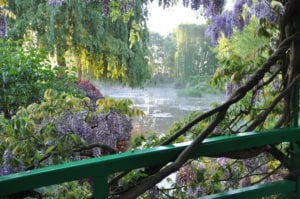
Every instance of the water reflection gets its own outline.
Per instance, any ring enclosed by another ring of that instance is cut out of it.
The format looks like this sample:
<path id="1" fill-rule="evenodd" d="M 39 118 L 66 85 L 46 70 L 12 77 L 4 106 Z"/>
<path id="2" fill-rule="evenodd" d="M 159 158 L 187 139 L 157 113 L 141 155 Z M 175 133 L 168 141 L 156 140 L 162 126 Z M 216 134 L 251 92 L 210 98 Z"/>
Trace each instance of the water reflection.
<path id="1" fill-rule="evenodd" d="M 177 89 L 165 87 L 161 88 L 156 87 L 154 88 L 134 89 L 120 86 L 110 86 L 99 83 L 96 84 L 104 95 L 117 99 L 131 99 L 134 103 L 134 107 L 141 109 L 145 112 L 146 116 L 133 119 L 134 132 L 143 132 L 147 131 L 151 132 L 164 133 L 170 128 L 173 122 L 182 119 L 192 111 L 196 110 L 200 110 L 205 111 L 209 109 L 212 102 L 220 102 L 224 99 L 224 95 L 218 94 L 203 94 L 203 96 L 198 98 L 192 97 L 185 97 L 177 96 Z"/>

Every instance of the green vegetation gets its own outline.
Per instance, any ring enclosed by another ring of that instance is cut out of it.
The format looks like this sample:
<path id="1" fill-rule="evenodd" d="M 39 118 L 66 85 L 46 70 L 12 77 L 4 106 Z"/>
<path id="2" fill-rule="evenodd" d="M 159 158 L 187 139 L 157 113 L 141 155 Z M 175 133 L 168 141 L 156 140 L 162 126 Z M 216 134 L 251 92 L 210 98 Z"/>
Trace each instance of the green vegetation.
<path id="1" fill-rule="evenodd" d="M 252 18 L 251 22 L 245 29 L 242 33 L 235 31 L 230 39 L 224 38 L 226 37 L 221 38 L 218 44 L 214 49 L 218 62 L 218 67 L 213 77 L 210 81 L 212 85 L 219 87 L 225 87 L 225 83 L 228 82 L 232 84 L 238 84 L 242 82 L 244 78 L 255 72 L 261 65 L 266 59 L 269 55 L 270 51 L 269 44 L 268 38 L 259 34 L 260 33 L 256 31 L 259 27 L 259 23 L 257 19 Z M 278 33 L 274 33 L 274 37 L 275 35 Z"/>
<path id="2" fill-rule="evenodd" d="M 298 40 L 300 31 L 299 8 L 297 1 L 271 1 L 266 6 L 266 1 L 235 1 L 233 11 L 224 10 L 224 1 L 209 1 L 184 0 L 184 4 L 203 11 L 209 25 L 180 25 L 175 32 L 164 38 L 156 34 L 150 34 L 150 47 L 148 48 L 149 35 L 146 24 L 148 0 L 136 1 L 85 1 L 71 0 L 65 1 L 1 0 L 0 8 L 0 143 L 0 176 L 45 166 L 121 152 L 125 150 L 131 138 L 131 117 L 144 115 L 141 111 L 133 108 L 131 100 L 104 99 L 99 90 L 84 78 L 92 77 L 103 80 L 120 82 L 133 87 L 142 86 L 151 75 L 155 83 L 175 82 L 176 87 L 186 87 L 180 94 L 198 96 L 207 91 L 203 80 L 220 89 L 225 88 L 228 97 L 225 102 L 204 113 L 196 111 L 183 120 L 174 124 L 166 135 L 159 136 L 155 134 L 143 135 L 134 138 L 132 148 L 140 148 L 186 141 L 193 141 L 171 164 L 131 171 L 124 177 L 112 176 L 118 192 L 114 192 L 114 196 L 122 198 L 135 198 L 151 188 L 172 172 L 178 171 L 174 182 L 170 181 L 171 189 L 158 190 L 156 197 L 170 198 L 174 196 L 180 198 L 194 197 L 282 178 L 282 174 L 290 169 L 289 145 L 264 147 L 258 152 L 249 151 L 236 154 L 226 154 L 216 159 L 208 159 L 190 160 L 190 155 L 207 137 L 274 128 L 283 128 L 296 126 L 293 116 L 298 115 L 294 109 L 296 103 L 294 89 L 300 78 L 300 45 Z M 40 191 L 43 195 L 51 197 L 89 197 L 88 191 L 90 184 L 88 181 L 59 186 L 54 189 Z M 215 47 L 213 51 L 204 33 L 209 33 Z M 158 3 L 168 6 L 178 1 L 165 0 Z M 151 191 L 141 196 L 146 198 L 151 196 Z M 292 147 L 300 148 L 297 143 L 293 143 Z M 76 72 L 69 70 L 72 66 L 76 68 Z M 253 13 L 257 19 L 248 17 Z M 52 63 L 46 59 L 50 56 Z"/>
<path id="3" fill-rule="evenodd" d="M 205 35 L 205 32 L 208 26 L 202 25 L 179 25 L 176 30 L 176 42 L 177 50 L 175 55 L 176 77 L 179 81 L 185 83 L 184 80 L 192 76 L 199 75 L 212 75 L 215 70 L 215 58 L 214 54 L 210 50 L 211 45 L 208 39 Z"/>
<path id="4" fill-rule="evenodd" d="M 208 25 L 182 24 L 177 27 L 175 32 L 171 33 L 165 38 L 157 33 L 150 33 L 150 40 L 149 44 L 150 52 L 149 62 L 152 72 L 151 86 L 161 86 L 167 84 L 181 89 L 178 93 L 178 95 L 193 96 L 191 97 L 201 96 L 207 91 L 211 90 L 210 85 L 206 83 L 214 73 L 217 66 L 215 54 L 213 52 L 209 39 L 205 34 Z M 213 92 L 218 92 L 215 88 Z"/>
<path id="5" fill-rule="evenodd" d="M 67 65 L 76 66 L 79 78 L 92 78 L 117 81 L 132 86 L 141 86 L 149 76 L 148 65 L 146 60 L 148 31 L 145 23 L 147 11 L 144 8 L 145 1 L 133 1 L 127 5 L 126 2 L 113 1 L 107 5 L 94 1 L 90 2 L 73 0 L 58 6 L 51 7 L 46 0 L 41 2 L 13 0 L 6 3 L 10 11 L 16 15 L 16 19 L 9 19 L 9 29 L 8 33 L 14 40 L 19 39 L 31 40 L 31 44 L 48 51 L 53 57 L 58 66 L 65 66 Z M 119 8 L 123 6 L 129 8 L 121 12 Z M 106 9 L 108 13 L 103 13 Z"/>
<path id="6" fill-rule="evenodd" d="M 66 91 L 75 95 L 79 95 L 79 91 L 76 88 L 74 83 L 76 78 L 73 73 L 66 68 L 56 67 L 52 67 L 49 62 L 47 62 L 45 53 L 42 52 L 35 48 L 31 47 L 22 46 L 21 42 L 15 42 L 13 41 L 0 39 L 0 54 L 1 58 L 0 63 L 0 83 L 1 87 L 0 106 L 0 112 L 3 112 L 6 118 L 9 118 L 16 113 L 20 106 L 27 106 L 32 103 L 41 101 L 45 90 L 49 88 L 53 88 L 60 92 Z"/>
<path id="7" fill-rule="evenodd" d="M 122 114 L 128 115 L 129 117 L 142 116 L 144 115 L 144 112 L 138 109 L 130 107 L 134 104 L 133 103 L 131 100 L 127 99 L 115 100 L 112 98 L 106 98 L 104 99 L 99 99 L 96 103 L 98 106 L 97 111 L 102 112 L 108 112 L 113 110 L 118 112 Z"/>

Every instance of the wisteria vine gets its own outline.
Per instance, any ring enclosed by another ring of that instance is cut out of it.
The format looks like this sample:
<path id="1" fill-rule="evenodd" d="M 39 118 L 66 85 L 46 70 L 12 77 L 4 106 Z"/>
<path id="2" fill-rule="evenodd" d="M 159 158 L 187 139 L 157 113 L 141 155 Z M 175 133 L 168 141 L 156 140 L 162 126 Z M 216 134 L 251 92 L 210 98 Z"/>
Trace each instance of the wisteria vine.
<path id="1" fill-rule="evenodd" d="M 239 0 L 235 1 L 232 10 L 224 10 L 225 0 L 212 0 L 214 1 L 206 0 L 183 0 L 183 5 L 186 7 L 190 7 L 195 10 L 203 9 L 202 15 L 210 20 L 210 24 L 207 30 L 207 35 L 211 37 L 211 44 L 216 45 L 219 38 L 223 35 L 226 37 L 230 37 L 233 33 L 234 28 L 239 29 L 237 30 L 242 31 L 247 24 L 248 26 L 251 16 L 254 16 L 259 19 L 266 19 L 270 23 L 274 24 L 278 21 L 279 15 L 283 13 L 283 6 L 278 5 L 276 6 L 271 5 L 271 0 L 258 0 L 257 4 L 250 0 Z"/>
<path id="2" fill-rule="evenodd" d="M 211 44 L 216 45 L 219 38 L 223 35 L 226 37 L 230 37 L 232 35 L 235 28 L 242 31 L 247 24 L 248 26 L 251 16 L 254 16 L 259 19 L 266 19 L 269 23 L 274 24 L 278 21 L 279 15 L 283 13 L 284 7 L 279 2 L 275 5 L 271 5 L 271 0 L 259 0 L 255 3 L 251 0 L 236 0 L 233 5 L 231 10 L 225 9 L 224 8 L 226 4 L 226 0 L 183 0 L 182 2 L 185 7 L 189 7 L 194 10 L 203 10 L 202 15 L 210 20 L 210 24 L 207 30 L 207 35 L 211 37 Z M 112 7 L 118 6 L 120 13 L 124 13 L 133 8 L 132 1 L 124 1 L 115 3 L 111 0 L 101 0 L 102 12 L 104 16 L 108 16 L 110 14 Z M 49 6 L 53 7 L 56 6 L 60 6 L 66 1 L 62 0 L 48 0 Z M 170 5 L 170 2 L 165 0 L 163 4 Z"/>

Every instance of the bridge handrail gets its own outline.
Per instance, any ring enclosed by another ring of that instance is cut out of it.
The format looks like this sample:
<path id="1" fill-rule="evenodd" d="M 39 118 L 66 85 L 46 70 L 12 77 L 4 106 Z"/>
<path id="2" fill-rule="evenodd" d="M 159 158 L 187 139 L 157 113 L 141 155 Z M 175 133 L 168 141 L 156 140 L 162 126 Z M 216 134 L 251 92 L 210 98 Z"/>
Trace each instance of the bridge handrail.
<path id="1" fill-rule="evenodd" d="M 108 176 L 113 173 L 166 163 L 174 161 L 178 154 L 186 148 L 189 143 L 182 143 L 178 144 L 161 146 L 140 150 L 130 151 L 123 153 L 78 161 L 57 165 L 37 169 L 4 176 L 0 176 L 0 196 L 37 188 L 50 185 L 82 179 L 90 178 L 94 180 L 94 198 L 107 198 L 108 194 Z M 293 142 L 300 141 L 300 128 L 289 128 L 287 129 L 276 129 L 259 132 L 251 132 L 232 135 L 207 138 L 194 153 L 192 158 L 203 157 L 211 157 L 230 152 L 273 144 L 278 144 L 284 142 Z"/>

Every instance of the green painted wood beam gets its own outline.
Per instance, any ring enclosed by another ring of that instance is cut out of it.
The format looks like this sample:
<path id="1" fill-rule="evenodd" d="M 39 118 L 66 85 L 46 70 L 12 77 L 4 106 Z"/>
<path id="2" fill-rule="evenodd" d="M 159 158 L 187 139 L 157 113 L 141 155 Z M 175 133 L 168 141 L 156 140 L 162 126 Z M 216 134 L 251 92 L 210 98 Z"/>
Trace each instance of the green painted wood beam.
<path id="1" fill-rule="evenodd" d="M 98 199 L 107 199 L 109 194 L 108 177 L 109 176 L 98 176 L 93 178 L 93 198 Z"/>
<path id="2" fill-rule="evenodd" d="M 296 191 L 296 182 L 287 180 L 282 180 L 284 181 L 280 181 L 271 183 L 252 186 L 242 188 L 235 190 L 219 193 L 198 198 L 200 199 L 251 199 L 260 197 L 265 196 L 278 194 L 283 193 L 290 193 Z"/>
<path id="3" fill-rule="evenodd" d="M 106 176 L 113 173 L 139 168 L 151 166 L 174 161 L 178 154 L 190 143 L 184 143 L 172 145 L 155 147 L 148 149 L 127 152 L 119 154 L 111 155 L 90 159 L 72 162 L 18 173 L 0 177 L 0 195 L 4 195 L 32 189 L 44 186 L 86 178 L 92 178 L 96 176 Z M 289 129 L 278 129 L 261 132 L 251 132 L 228 136 L 223 136 L 206 139 L 195 152 L 192 158 L 203 156 L 215 156 L 219 154 L 247 149 L 249 148 L 263 146 L 269 144 L 274 144 L 293 141 L 300 141 L 300 129 L 296 128 L 291 128 Z"/>

